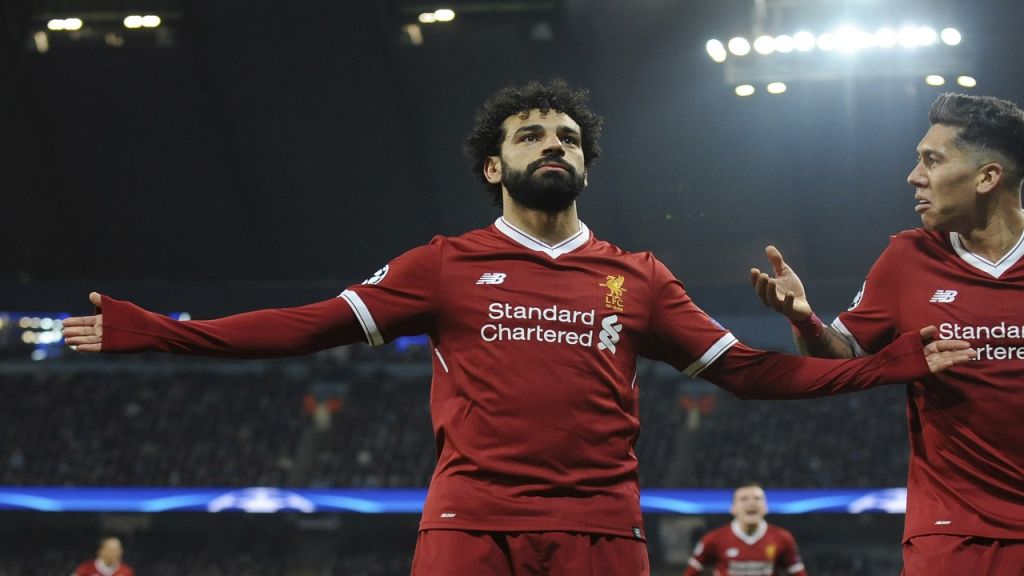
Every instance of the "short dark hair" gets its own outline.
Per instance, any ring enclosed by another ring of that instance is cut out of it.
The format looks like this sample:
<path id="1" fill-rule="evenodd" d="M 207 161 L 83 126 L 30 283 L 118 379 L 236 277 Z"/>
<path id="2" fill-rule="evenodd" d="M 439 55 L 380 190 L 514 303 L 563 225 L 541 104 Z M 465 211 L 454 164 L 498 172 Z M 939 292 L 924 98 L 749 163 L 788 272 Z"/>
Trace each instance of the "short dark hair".
<path id="1" fill-rule="evenodd" d="M 508 86 L 493 94 L 476 113 L 474 129 L 464 142 L 463 151 L 473 173 L 484 182 L 494 204 L 501 205 L 501 185 L 488 183 L 483 174 L 483 167 L 488 157 L 500 155 L 500 147 L 505 135 L 501 125 L 508 117 L 535 109 L 545 112 L 553 109 L 572 118 L 580 127 L 585 166 L 589 167 L 601 154 L 599 140 L 603 119 L 589 109 L 589 91 L 573 88 L 562 79 L 554 79 L 545 84 L 535 80 L 520 86 Z"/>
<path id="2" fill-rule="evenodd" d="M 975 149 L 982 149 L 997 152 L 1015 164 L 1010 169 L 1019 175 L 1024 167 L 1024 112 L 1013 102 L 988 96 L 977 96 L 954 93 L 944 93 L 939 96 L 932 105 L 929 114 L 931 124 L 941 124 L 960 128 L 955 141 L 958 146 Z"/>

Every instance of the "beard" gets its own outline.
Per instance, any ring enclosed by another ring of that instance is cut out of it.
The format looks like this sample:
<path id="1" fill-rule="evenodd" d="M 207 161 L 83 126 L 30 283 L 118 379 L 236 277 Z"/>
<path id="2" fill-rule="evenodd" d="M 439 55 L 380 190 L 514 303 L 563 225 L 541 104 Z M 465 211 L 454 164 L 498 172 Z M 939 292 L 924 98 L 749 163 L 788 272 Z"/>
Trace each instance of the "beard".
<path id="1" fill-rule="evenodd" d="M 580 194 L 585 186 L 585 174 L 578 173 L 575 168 L 557 156 L 548 156 L 531 163 L 522 171 L 513 170 L 501 159 L 503 179 L 502 183 L 515 203 L 525 208 L 541 211 L 550 214 L 559 213 L 569 208 Z M 557 163 L 567 171 L 549 170 L 537 174 L 540 166 L 547 163 Z"/>

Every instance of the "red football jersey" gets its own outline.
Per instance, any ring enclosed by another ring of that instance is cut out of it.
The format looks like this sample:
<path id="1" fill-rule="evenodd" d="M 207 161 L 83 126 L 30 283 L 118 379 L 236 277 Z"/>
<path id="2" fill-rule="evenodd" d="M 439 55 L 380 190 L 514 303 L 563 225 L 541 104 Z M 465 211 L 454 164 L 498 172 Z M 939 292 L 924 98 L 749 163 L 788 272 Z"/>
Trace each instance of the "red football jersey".
<path id="1" fill-rule="evenodd" d="M 696 576 L 709 566 L 715 576 L 773 576 L 780 574 L 803 576 L 807 575 L 794 538 L 788 530 L 762 522 L 754 534 L 747 535 L 734 520 L 731 524 L 707 532 L 695 548 L 683 576 Z"/>
<path id="2" fill-rule="evenodd" d="M 637 462 L 633 450 L 639 430 L 636 361 L 640 355 L 663 360 L 694 376 L 736 342 L 735 338 L 693 304 L 679 281 L 649 252 L 629 253 L 594 237 L 582 223 L 579 233 L 555 246 L 546 245 L 500 219 L 492 226 L 457 237 L 439 237 L 396 258 L 364 284 L 351 287 L 341 295 L 353 308 L 371 344 L 380 344 L 401 335 L 428 333 L 434 350 L 431 409 L 438 456 L 420 528 L 511 531 L 577 531 L 643 538 L 639 501 Z"/>
<path id="3" fill-rule="evenodd" d="M 940 338 L 967 340 L 979 351 L 978 359 L 908 386 L 908 413 L 911 456 L 909 466 L 907 516 L 904 539 L 925 534 L 952 534 L 1015 539 L 1024 538 L 1024 444 L 1020 430 L 1024 404 L 1024 237 L 1000 262 L 990 262 L 966 250 L 957 234 L 946 234 L 918 229 L 897 234 L 872 268 L 863 287 L 849 310 L 839 315 L 832 326 L 850 340 L 858 354 L 875 352 L 902 332 L 935 324 Z"/>
<path id="4" fill-rule="evenodd" d="M 134 576 L 134 572 L 132 568 L 125 564 L 121 563 L 112 568 L 95 559 L 82 562 L 75 570 L 72 576 Z"/>

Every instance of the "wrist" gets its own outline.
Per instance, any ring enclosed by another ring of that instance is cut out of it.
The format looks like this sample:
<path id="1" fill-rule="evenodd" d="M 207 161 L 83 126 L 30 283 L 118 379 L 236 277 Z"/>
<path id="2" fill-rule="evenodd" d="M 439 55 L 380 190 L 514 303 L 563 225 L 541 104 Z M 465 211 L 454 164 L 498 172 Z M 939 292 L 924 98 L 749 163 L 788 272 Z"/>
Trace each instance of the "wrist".
<path id="1" fill-rule="evenodd" d="M 821 320 L 812 311 L 810 316 L 805 319 L 797 321 L 790 321 L 794 334 L 806 340 L 816 340 L 821 338 L 824 332 L 825 327 Z"/>

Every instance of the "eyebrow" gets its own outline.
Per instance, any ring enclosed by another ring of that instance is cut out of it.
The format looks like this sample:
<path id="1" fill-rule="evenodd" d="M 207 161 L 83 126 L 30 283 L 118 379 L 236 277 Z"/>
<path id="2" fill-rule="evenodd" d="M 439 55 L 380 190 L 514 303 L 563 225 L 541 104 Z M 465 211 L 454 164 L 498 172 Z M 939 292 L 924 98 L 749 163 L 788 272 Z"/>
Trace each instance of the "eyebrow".
<path id="1" fill-rule="evenodd" d="M 514 137 L 519 134 L 525 132 L 533 132 L 545 130 L 545 127 L 539 124 L 530 125 L 521 127 L 514 132 L 512 136 Z M 580 136 L 580 132 L 568 125 L 560 125 L 556 127 L 556 132 L 566 133 L 578 136 Z"/>

